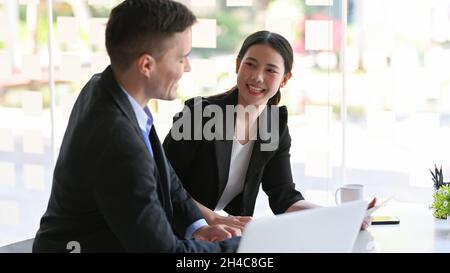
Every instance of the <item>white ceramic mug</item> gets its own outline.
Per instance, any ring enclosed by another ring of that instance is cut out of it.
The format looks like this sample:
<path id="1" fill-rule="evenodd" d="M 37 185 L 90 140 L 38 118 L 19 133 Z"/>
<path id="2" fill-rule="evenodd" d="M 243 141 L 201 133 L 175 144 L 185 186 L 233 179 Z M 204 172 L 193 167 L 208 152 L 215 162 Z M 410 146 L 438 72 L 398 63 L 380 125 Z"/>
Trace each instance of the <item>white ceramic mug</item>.
<path id="1" fill-rule="evenodd" d="M 364 196 L 363 195 L 363 190 L 364 186 L 360 184 L 346 184 L 348 185 L 344 185 L 336 190 L 335 194 L 335 198 L 336 204 L 353 201 L 362 200 L 363 200 Z"/>

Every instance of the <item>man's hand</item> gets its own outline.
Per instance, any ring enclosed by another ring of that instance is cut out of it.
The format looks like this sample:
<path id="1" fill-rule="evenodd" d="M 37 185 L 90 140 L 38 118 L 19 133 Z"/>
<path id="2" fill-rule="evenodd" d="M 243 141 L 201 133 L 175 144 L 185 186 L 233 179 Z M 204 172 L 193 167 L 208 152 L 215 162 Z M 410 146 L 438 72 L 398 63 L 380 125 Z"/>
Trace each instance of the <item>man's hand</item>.
<path id="1" fill-rule="evenodd" d="M 205 226 L 199 229 L 193 233 L 193 237 L 198 240 L 213 242 L 219 242 L 230 238 L 236 236 L 241 236 L 242 234 L 240 229 L 224 225 L 212 225 L 208 226 Z"/>

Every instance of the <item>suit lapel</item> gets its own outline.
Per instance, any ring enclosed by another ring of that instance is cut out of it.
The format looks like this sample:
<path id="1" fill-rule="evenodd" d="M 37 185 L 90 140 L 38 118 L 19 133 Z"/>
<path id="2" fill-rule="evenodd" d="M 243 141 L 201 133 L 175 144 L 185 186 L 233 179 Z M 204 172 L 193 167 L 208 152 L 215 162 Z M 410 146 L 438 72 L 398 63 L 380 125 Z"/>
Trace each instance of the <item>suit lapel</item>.
<path id="1" fill-rule="evenodd" d="M 153 125 L 149 136 L 154 157 L 149 156 L 151 162 L 156 165 L 155 175 L 157 180 L 158 186 L 157 188 L 160 201 L 168 217 L 170 218 L 172 214 L 172 208 L 170 200 L 170 184 L 166 160 L 158 137 Z M 131 105 L 126 96 L 115 79 L 113 72 L 110 66 L 103 71 L 101 77 L 103 86 L 111 95 L 114 101 L 118 107 L 131 122 L 136 132 L 139 136 L 145 147 L 145 143 L 142 137 L 142 133 Z"/>
<path id="2" fill-rule="evenodd" d="M 225 136 L 225 140 L 214 140 L 214 147 L 216 155 L 216 162 L 218 173 L 218 198 L 222 195 L 228 181 L 233 140 L 227 140 Z M 269 159 L 271 152 L 263 152 L 261 149 L 261 143 L 266 143 L 260 140 L 259 132 L 254 144 L 252 152 L 244 183 L 244 195 L 246 189 L 249 185 L 248 181 L 255 182 L 255 183 L 260 182 L 253 178 L 253 177 L 258 174 Z M 224 113 L 223 118 L 224 118 L 223 125 L 224 125 L 223 132 L 227 132 L 225 127 L 227 115 L 226 114 L 226 106 L 231 105 L 236 106 L 238 98 L 238 91 L 236 90 L 227 97 L 221 100 L 215 102 L 221 107 Z M 270 123 L 270 116 L 262 115 L 263 121 L 264 122 Z M 236 118 L 236 114 L 234 116 L 233 125 Z"/>
<path id="3" fill-rule="evenodd" d="M 245 179 L 244 190 L 249 186 L 247 182 L 247 181 L 251 181 L 260 182 L 253 178 L 253 177 L 258 174 L 269 159 L 271 152 L 264 151 L 261 151 L 261 142 L 258 138 L 254 144 L 253 148 L 252 153 L 248 167 Z"/>
<path id="4" fill-rule="evenodd" d="M 126 96 L 115 79 L 113 72 L 109 65 L 102 73 L 102 84 L 105 89 L 110 93 L 114 101 L 118 107 L 123 113 L 131 122 L 136 132 L 141 135 L 141 131 L 138 124 L 137 120 L 131 105 Z M 144 141 L 142 140 L 144 144 L 145 145 Z"/>
<path id="5" fill-rule="evenodd" d="M 228 180 L 230 163 L 233 142 L 230 140 L 215 140 L 214 143 L 216 158 L 216 162 L 218 173 L 218 197 L 220 198 L 224 190 Z"/>
<path id="6" fill-rule="evenodd" d="M 155 129 L 155 126 L 153 125 L 150 132 L 150 141 L 154 157 L 154 160 L 156 163 L 159 176 L 158 183 L 158 192 L 160 196 L 160 200 L 163 207 L 165 208 L 166 212 L 171 212 L 167 215 L 172 215 L 171 210 L 172 212 L 172 206 L 170 200 L 170 178 L 166 159 L 160 142 Z"/>
<path id="7" fill-rule="evenodd" d="M 244 195 L 245 193 L 246 187 L 251 187 L 247 181 L 251 181 L 255 183 L 260 182 L 253 177 L 257 175 L 261 172 L 261 170 L 270 158 L 273 153 L 269 151 L 262 151 L 261 145 L 271 140 L 263 141 L 260 135 L 259 127 L 261 123 L 266 123 L 266 128 L 270 128 L 271 120 L 271 115 L 267 113 L 269 113 L 269 107 L 266 107 L 258 118 L 258 125 L 257 138 L 255 142 L 247 171 L 245 180 L 244 189 Z"/>
<path id="8" fill-rule="evenodd" d="M 232 150 L 233 140 L 227 139 L 226 124 L 226 117 L 227 119 L 226 110 L 226 106 L 231 105 L 235 106 L 237 103 L 237 92 L 232 92 L 227 98 L 215 101 L 221 108 L 223 112 L 223 126 L 222 131 L 224 134 L 223 140 L 214 139 L 214 146 L 216 158 L 216 162 L 218 177 L 218 190 L 217 194 L 218 196 L 217 200 L 220 198 L 225 188 L 228 181 L 230 167 L 230 163 Z M 231 138 L 234 134 L 230 134 Z"/>
<path id="9" fill-rule="evenodd" d="M 270 159 L 275 151 L 262 151 L 261 146 L 263 144 L 270 143 L 271 139 L 265 141 L 260 137 L 259 127 L 260 123 L 266 123 L 266 130 L 270 128 L 271 131 L 271 119 L 272 117 L 270 109 L 271 106 L 267 106 L 258 119 L 258 131 L 257 138 L 254 143 L 252 153 L 246 175 L 245 175 L 243 198 L 246 199 L 246 193 L 252 191 L 254 186 L 259 184 L 258 176 L 261 174 L 261 171 Z M 222 194 L 228 181 L 229 171 L 233 141 L 229 140 L 223 140 L 214 140 L 214 148 L 216 156 L 216 161 L 218 177 L 218 199 Z M 238 91 L 236 90 L 224 98 L 218 99 L 211 102 L 220 106 L 224 112 L 223 118 L 224 118 L 223 126 L 226 126 L 226 106 L 231 105 L 236 106 L 238 99 Z M 226 132 L 226 128 L 223 128 L 223 132 Z M 279 129 L 275 133 L 279 133 Z M 234 114 L 234 120 L 236 117 Z"/>

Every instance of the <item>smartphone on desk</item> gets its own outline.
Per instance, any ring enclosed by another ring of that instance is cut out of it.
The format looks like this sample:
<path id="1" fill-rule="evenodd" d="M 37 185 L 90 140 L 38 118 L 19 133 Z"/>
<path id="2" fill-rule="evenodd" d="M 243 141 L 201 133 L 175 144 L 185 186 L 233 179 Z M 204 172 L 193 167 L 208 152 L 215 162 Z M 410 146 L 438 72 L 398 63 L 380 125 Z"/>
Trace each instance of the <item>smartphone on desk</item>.
<path id="1" fill-rule="evenodd" d="M 399 218 L 395 216 L 374 216 L 372 219 L 372 225 L 392 225 L 399 224 L 400 222 Z"/>

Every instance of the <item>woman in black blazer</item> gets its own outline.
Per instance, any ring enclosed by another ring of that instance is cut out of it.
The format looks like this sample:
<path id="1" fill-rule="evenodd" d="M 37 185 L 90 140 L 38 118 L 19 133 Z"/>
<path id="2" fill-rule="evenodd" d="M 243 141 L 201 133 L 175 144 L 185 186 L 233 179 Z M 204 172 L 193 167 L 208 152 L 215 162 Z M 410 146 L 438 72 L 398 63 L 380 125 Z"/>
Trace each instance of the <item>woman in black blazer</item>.
<path id="1" fill-rule="evenodd" d="M 285 106 L 277 106 L 280 100 L 280 89 L 290 80 L 293 61 L 293 53 L 289 42 L 279 34 L 263 31 L 259 31 L 246 38 L 236 60 L 237 85 L 228 92 L 211 97 L 202 98 L 198 97 L 186 101 L 184 110 L 175 116 L 174 126 L 163 142 L 166 154 L 184 186 L 196 201 L 208 223 L 223 224 L 242 229 L 253 214 L 256 200 L 260 185 L 268 196 L 271 209 L 276 214 L 315 207 L 316 205 L 305 201 L 301 193 L 295 189 L 290 164 L 290 153 L 291 139 L 287 124 L 288 113 Z M 213 211 L 223 209 L 234 217 L 223 217 Z M 229 109 L 235 109 L 230 115 Z"/>

